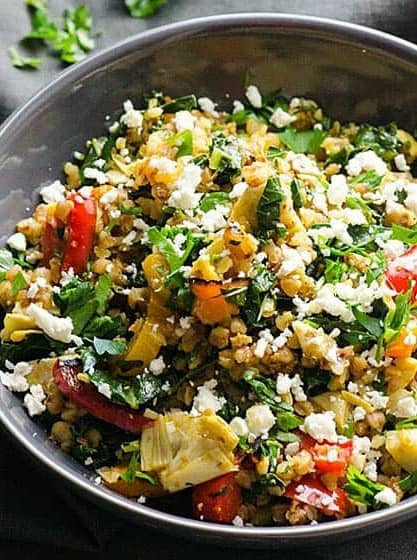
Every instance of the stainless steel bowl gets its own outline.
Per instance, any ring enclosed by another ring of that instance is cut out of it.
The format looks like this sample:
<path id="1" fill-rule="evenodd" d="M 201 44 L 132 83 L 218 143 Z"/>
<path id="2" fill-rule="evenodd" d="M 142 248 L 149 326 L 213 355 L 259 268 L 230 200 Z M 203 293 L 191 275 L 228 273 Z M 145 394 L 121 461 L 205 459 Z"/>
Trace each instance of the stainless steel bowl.
<path id="1" fill-rule="evenodd" d="M 310 17 L 275 14 L 241 14 L 202 18 L 166 26 L 130 38 L 91 57 L 63 73 L 11 116 L 0 130 L 0 241 L 12 232 L 16 221 L 26 215 L 36 202 L 38 187 L 60 175 L 62 166 L 73 150 L 82 148 L 86 139 L 103 132 L 105 116 L 115 117 L 126 98 L 137 99 L 145 91 L 161 89 L 173 96 L 191 92 L 211 97 L 227 106 L 231 99 L 241 96 L 245 74 L 264 91 L 281 88 L 285 94 L 310 96 L 319 101 L 332 116 L 346 120 L 386 122 L 392 119 L 411 130 L 417 123 L 417 47 L 405 41 L 371 29 L 341 22 Z M 264 528 L 239 528 L 201 522 L 169 514 L 133 502 L 94 484 L 90 473 L 48 441 L 47 437 L 26 414 L 17 398 L 0 386 L 0 420 L 14 439 L 49 470 L 86 497 L 135 522 L 149 525 L 174 534 L 221 544 L 267 547 L 314 543 L 362 535 L 392 525 L 412 516 L 417 510 L 417 497 L 410 498 L 391 508 L 349 519 L 311 526 Z"/>

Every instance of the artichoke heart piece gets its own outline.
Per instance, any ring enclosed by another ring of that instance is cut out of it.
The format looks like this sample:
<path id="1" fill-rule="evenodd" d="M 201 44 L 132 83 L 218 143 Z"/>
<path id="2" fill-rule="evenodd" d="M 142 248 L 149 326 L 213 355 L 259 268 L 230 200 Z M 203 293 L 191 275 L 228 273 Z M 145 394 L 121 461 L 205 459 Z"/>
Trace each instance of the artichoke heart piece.
<path id="1" fill-rule="evenodd" d="M 405 429 L 388 431 L 386 435 L 386 443 L 385 445 L 388 452 L 401 467 L 410 472 L 417 470 L 417 428 L 415 429 Z"/>
<path id="2" fill-rule="evenodd" d="M 175 492 L 190 486 L 198 484 L 237 469 L 234 460 L 233 450 L 238 443 L 238 439 L 226 422 L 211 411 L 207 411 L 199 417 L 193 417 L 183 411 L 179 411 L 160 416 L 154 424 L 143 431 L 141 442 L 141 470 L 157 472 L 162 486 L 169 492 Z"/>
<path id="3" fill-rule="evenodd" d="M 12 340 L 14 342 L 19 342 L 29 335 L 40 331 L 36 329 L 36 323 L 34 319 L 22 313 L 18 313 L 6 313 L 4 320 L 4 328 L 1 332 L 1 339 L 4 341 Z"/>

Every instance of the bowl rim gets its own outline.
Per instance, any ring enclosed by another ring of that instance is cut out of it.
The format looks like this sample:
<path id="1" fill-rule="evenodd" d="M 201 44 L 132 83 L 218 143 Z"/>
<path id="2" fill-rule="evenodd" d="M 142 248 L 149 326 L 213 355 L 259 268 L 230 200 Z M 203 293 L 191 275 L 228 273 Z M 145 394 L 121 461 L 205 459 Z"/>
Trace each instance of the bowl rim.
<path id="1" fill-rule="evenodd" d="M 132 501 L 96 484 L 81 471 L 77 474 L 44 454 L 39 446 L 20 429 L 4 407 L 0 407 L 0 421 L 15 441 L 47 468 L 83 493 L 86 497 L 111 509 L 152 526 L 213 542 L 224 541 L 227 545 L 250 544 L 269 546 L 273 544 L 293 545 L 311 543 L 324 537 L 348 536 L 357 531 L 358 535 L 401 522 L 417 512 L 417 496 L 409 498 L 390 508 L 339 520 L 310 525 L 282 527 L 239 527 L 199 521 L 160 511 Z M 255 27 L 280 27 L 328 33 L 344 39 L 358 42 L 373 49 L 381 49 L 393 55 L 417 65 L 417 46 L 406 40 L 374 28 L 334 19 L 287 13 L 255 12 L 239 13 L 200 17 L 159 26 L 131 36 L 103 49 L 77 64 L 59 73 L 57 77 L 44 85 L 27 101 L 10 115 L 0 127 L 0 143 L 13 128 L 15 123 L 33 114 L 69 84 L 86 77 L 91 73 L 99 71 L 101 67 L 129 54 L 134 48 L 174 41 L 176 36 L 189 37 L 205 32 L 220 30 L 224 28 Z"/>

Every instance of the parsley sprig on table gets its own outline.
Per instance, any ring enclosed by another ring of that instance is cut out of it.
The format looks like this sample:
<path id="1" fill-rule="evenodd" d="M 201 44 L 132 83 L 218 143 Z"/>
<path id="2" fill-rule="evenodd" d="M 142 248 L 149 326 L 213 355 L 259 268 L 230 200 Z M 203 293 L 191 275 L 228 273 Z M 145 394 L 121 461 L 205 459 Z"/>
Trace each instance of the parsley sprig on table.
<path id="1" fill-rule="evenodd" d="M 125 4 L 131 16 L 139 18 L 146 18 L 151 16 L 155 14 L 166 2 L 166 0 L 125 0 Z"/>

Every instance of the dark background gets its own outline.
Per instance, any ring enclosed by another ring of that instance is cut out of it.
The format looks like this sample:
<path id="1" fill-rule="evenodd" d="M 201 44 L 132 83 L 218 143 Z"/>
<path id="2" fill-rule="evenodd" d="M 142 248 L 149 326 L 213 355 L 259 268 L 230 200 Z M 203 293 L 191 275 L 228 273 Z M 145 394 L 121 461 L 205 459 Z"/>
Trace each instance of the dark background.
<path id="1" fill-rule="evenodd" d="M 257 560 L 266 560 L 282 554 L 286 560 L 366 560 L 413 560 L 417 558 L 417 519 L 369 537 L 329 546 L 323 545 L 307 551 L 258 551 L 225 549 L 191 543 L 135 526 L 74 496 L 70 490 L 41 469 L 0 430 L 0 559 L 42 559 L 49 555 L 56 560 L 75 558 L 93 560 L 119 556 L 126 560 L 135 559 L 169 560 L 179 558 L 187 560 L 210 556 L 220 560 L 249 560 L 256 556 Z M 367 25 L 390 32 L 417 43 L 417 0 L 218 0 L 169 0 L 156 16 L 145 20 L 137 20 L 128 16 L 122 0 L 84 0 L 92 10 L 94 19 L 94 30 L 103 32 L 97 39 L 97 50 L 129 36 L 152 27 L 197 16 L 254 11 L 296 13 L 336 18 Z M 28 99 L 40 87 L 48 83 L 62 68 L 59 60 L 45 55 L 43 67 L 36 71 L 19 71 L 11 66 L 6 49 L 15 44 L 29 29 L 29 20 L 23 0 L 0 0 L 0 122 L 17 107 Z M 60 15 L 65 7 L 78 5 L 82 0 L 49 0 L 51 13 Z M 43 54 L 43 47 L 39 47 L 32 53 L 19 46 L 19 51 L 38 56 Z"/>

